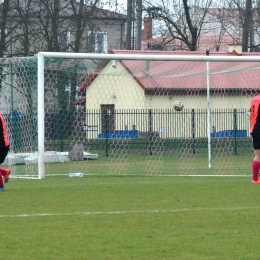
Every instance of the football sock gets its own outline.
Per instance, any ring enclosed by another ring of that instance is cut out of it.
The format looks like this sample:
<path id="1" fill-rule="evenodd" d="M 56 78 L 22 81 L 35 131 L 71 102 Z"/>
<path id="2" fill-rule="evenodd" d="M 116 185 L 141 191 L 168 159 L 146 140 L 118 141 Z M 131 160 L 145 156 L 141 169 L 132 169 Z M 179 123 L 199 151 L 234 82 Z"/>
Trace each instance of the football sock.
<path id="1" fill-rule="evenodd" d="M 260 166 L 260 162 L 253 160 L 252 165 L 252 179 L 255 181 L 259 180 L 258 179 L 259 172 Z"/>
<path id="2" fill-rule="evenodd" d="M 3 178 L 2 171 L 0 171 L 0 188 L 4 187 L 4 183 Z M 0 169 L 1 169 L 1 168 L 0 167 Z"/>
<path id="3" fill-rule="evenodd" d="M 3 177 L 5 176 L 6 172 L 6 170 L 2 168 L 0 168 L 0 172 Z"/>

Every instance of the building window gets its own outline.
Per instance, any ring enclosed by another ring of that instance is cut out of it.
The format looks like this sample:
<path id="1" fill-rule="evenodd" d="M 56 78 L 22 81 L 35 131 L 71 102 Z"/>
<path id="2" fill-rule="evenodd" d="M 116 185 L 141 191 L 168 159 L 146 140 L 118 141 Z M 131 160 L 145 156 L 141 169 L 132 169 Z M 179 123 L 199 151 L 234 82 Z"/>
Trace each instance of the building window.
<path id="1" fill-rule="evenodd" d="M 88 44 L 89 52 L 94 53 L 107 53 L 107 33 L 105 32 L 89 32 L 88 35 Z"/>

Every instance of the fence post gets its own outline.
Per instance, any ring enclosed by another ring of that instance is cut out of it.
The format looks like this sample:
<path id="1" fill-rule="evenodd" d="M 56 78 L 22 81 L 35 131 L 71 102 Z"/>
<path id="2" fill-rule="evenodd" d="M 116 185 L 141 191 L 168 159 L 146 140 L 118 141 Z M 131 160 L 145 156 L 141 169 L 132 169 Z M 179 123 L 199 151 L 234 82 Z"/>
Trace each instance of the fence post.
<path id="1" fill-rule="evenodd" d="M 148 122 L 149 120 L 149 154 L 152 155 L 153 155 L 152 146 L 152 111 L 150 108 L 148 111 L 149 118 Z"/>
<path id="2" fill-rule="evenodd" d="M 237 109 L 235 109 L 233 110 L 233 114 L 234 130 L 234 154 L 237 154 Z"/>
<path id="3" fill-rule="evenodd" d="M 108 116 L 109 110 L 105 109 L 105 132 L 106 139 L 105 148 L 106 157 L 110 156 L 108 154 L 108 141 L 109 135 L 108 137 L 109 132 L 108 121 Z"/>
<path id="4" fill-rule="evenodd" d="M 64 119 L 63 116 L 63 111 L 61 108 L 59 111 L 59 132 L 60 148 L 60 152 L 64 151 L 63 150 L 63 141 L 62 143 L 63 138 L 64 124 L 62 123 Z"/>
<path id="5" fill-rule="evenodd" d="M 193 154 L 196 154 L 195 143 L 195 111 L 193 108 L 191 111 L 191 119 L 192 123 L 191 121 L 192 127 L 191 125 L 192 129 L 191 129 L 192 131 L 192 144 Z"/>

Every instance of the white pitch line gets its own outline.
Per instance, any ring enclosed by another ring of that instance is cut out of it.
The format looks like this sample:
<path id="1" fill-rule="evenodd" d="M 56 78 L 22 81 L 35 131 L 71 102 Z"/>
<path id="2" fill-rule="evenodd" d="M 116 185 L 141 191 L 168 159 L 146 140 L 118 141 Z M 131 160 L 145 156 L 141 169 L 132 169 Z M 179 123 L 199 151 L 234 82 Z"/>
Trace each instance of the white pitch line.
<path id="1" fill-rule="evenodd" d="M 182 212 L 203 211 L 222 211 L 241 210 L 256 209 L 260 209 L 260 207 L 235 207 L 233 208 L 189 208 L 191 209 L 186 208 L 182 209 L 164 210 L 158 210 L 128 211 L 123 211 L 93 212 L 84 212 L 64 213 L 47 213 L 31 214 L 27 214 L 7 215 L 0 215 L 0 218 L 16 218 L 35 217 L 58 216 L 64 216 L 83 215 L 81 216 L 88 215 L 107 215 L 120 214 L 149 213 L 163 213 L 178 212 Z"/>

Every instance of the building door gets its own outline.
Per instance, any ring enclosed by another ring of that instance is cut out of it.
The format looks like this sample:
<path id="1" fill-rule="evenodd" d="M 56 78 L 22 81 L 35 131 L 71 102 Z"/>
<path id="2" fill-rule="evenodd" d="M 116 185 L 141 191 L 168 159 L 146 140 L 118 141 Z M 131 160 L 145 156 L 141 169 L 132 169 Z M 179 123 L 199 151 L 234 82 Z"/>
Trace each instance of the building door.
<path id="1" fill-rule="evenodd" d="M 102 129 L 102 133 L 106 133 L 106 134 L 115 130 L 115 123 L 114 104 L 108 104 L 104 105 L 101 105 L 101 115 Z"/>

